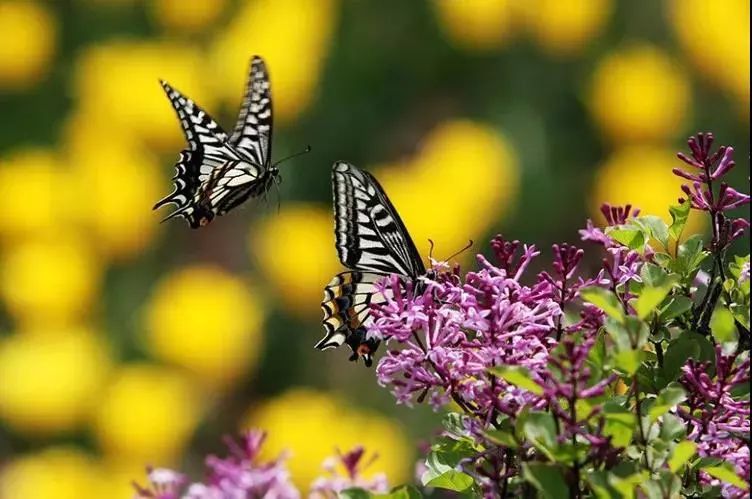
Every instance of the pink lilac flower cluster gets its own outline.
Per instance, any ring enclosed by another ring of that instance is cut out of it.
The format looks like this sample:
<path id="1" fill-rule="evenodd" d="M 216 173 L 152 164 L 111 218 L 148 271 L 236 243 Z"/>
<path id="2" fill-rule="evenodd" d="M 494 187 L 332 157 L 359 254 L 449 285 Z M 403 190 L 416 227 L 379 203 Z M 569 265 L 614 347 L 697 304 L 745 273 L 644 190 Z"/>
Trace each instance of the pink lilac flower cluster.
<path id="1" fill-rule="evenodd" d="M 699 456 L 718 458 L 734 465 L 739 476 L 747 480 L 747 492 L 726 483 L 723 491 L 725 497 L 749 497 L 750 473 L 750 450 L 748 442 L 750 431 L 750 398 L 733 398 L 731 391 L 748 384 L 750 380 L 750 360 L 747 356 L 738 361 L 739 353 L 724 354 L 720 345 L 716 350 L 715 374 L 711 372 L 709 363 L 690 360 L 682 369 L 683 374 L 680 381 L 688 393 L 687 409 L 679 407 L 679 414 L 688 424 L 688 438 L 697 443 Z M 705 473 L 701 473 L 701 479 L 708 483 L 715 483 L 713 478 Z"/>
<path id="2" fill-rule="evenodd" d="M 250 430 L 242 435 L 239 441 L 225 438 L 230 454 L 223 458 L 211 455 L 206 458 L 205 462 L 208 469 L 207 478 L 202 482 L 190 483 L 186 475 L 166 468 L 148 468 L 149 487 L 145 487 L 135 484 L 136 492 L 134 499 L 218 499 L 262 497 L 266 499 L 298 499 L 302 495 L 293 484 L 283 455 L 274 460 L 263 462 L 258 457 L 266 435 L 259 430 Z M 386 492 L 388 488 L 385 476 L 379 473 L 371 479 L 363 479 L 362 470 L 374 461 L 375 455 L 365 465 L 361 462 L 365 451 L 361 446 L 351 451 L 326 460 L 324 466 L 328 473 L 327 477 L 318 479 L 312 484 L 310 497 L 318 499 L 337 497 L 337 493 L 345 489 L 355 487 L 374 492 Z M 342 477 L 336 472 L 339 464 L 347 473 Z"/>
<path id="3" fill-rule="evenodd" d="M 713 234 L 713 245 L 721 249 L 726 247 L 732 241 L 742 235 L 749 226 L 749 221 L 743 218 L 727 218 L 724 212 L 737 208 L 750 203 L 750 196 L 734 189 L 721 179 L 734 168 L 733 148 L 729 146 L 720 146 L 717 151 L 711 153 L 714 137 L 712 133 L 700 133 L 689 138 L 688 143 L 691 152 L 689 156 L 681 152 L 677 154 L 678 158 L 694 169 L 689 171 L 678 168 L 673 169 L 674 174 L 692 182 L 681 186 L 692 208 L 707 212 L 711 215 Z M 714 189 L 714 182 L 721 181 L 716 192 Z M 686 202 L 685 198 L 680 198 L 679 202 Z"/>

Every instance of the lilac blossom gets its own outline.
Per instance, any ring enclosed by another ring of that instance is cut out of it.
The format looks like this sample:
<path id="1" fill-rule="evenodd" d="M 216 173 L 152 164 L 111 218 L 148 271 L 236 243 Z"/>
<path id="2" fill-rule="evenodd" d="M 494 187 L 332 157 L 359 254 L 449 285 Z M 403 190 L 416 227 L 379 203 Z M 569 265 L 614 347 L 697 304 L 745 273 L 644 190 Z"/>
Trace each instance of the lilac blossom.
<path id="1" fill-rule="evenodd" d="M 265 432 L 251 430 L 242 435 L 240 442 L 227 438 L 226 442 L 231 452 L 227 457 L 208 456 L 205 463 L 209 469 L 207 480 L 189 484 L 185 476 L 175 471 L 164 469 L 151 469 L 148 474 L 150 487 L 146 488 L 136 485 L 136 499 L 222 499 L 239 497 L 263 497 L 271 499 L 296 499 L 301 496 L 290 480 L 289 473 L 284 465 L 284 456 L 268 462 L 259 462 L 258 455 L 265 438 Z"/>
<path id="2" fill-rule="evenodd" d="M 749 204 L 750 196 L 734 189 L 721 179 L 731 171 L 735 165 L 732 147 L 722 146 L 711 153 L 714 136 L 710 133 L 700 133 L 687 139 L 691 154 L 677 153 L 678 158 L 693 169 L 689 171 L 679 168 L 672 169 L 675 175 L 690 181 L 681 187 L 687 198 L 679 198 L 680 203 L 689 201 L 691 208 L 707 212 L 711 215 L 713 234 L 713 248 L 723 249 L 740 236 L 749 228 L 749 223 L 745 218 L 728 219 L 724 212 Z M 714 185 L 715 181 L 721 181 L 716 193 Z"/>
<path id="3" fill-rule="evenodd" d="M 748 355 L 724 354 L 721 346 L 717 345 L 715 351 L 715 375 L 711 373 L 709 363 L 690 360 L 682 369 L 683 374 L 680 381 L 687 391 L 688 397 L 686 408 L 679 406 L 678 413 L 688 424 L 688 438 L 698 445 L 699 456 L 719 458 L 733 465 L 738 475 L 748 482 L 747 492 L 728 484 L 723 485 L 724 495 L 728 497 L 748 497 L 750 470 L 750 452 L 748 441 L 750 430 L 750 401 L 748 397 L 734 398 L 731 393 L 734 388 L 750 383 L 750 361 Z M 714 479 L 705 473 L 701 473 L 701 479 L 707 483 L 713 483 Z"/>
<path id="4" fill-rule="evenodd" d="M 463 280 L 452 279 L 453 274 L 442 273 L 434 280 L 427 280 L 423 293 L 415 294 L 411 288 L 404 289 L 399 279 L 387 279 L 382 285 L 386 302 L 373 308 L 375 319 L 370 333 L 386 340 L 389 346 L 399 343 L 400 349 L 390 348 L 377 366 L 378 381 L 383 386 L 389 386 L 399 403 L 409 404 L 427 399 L 436 410 L 452 400 L 465 409 L 486 419 L 495 411 L 514 413 L 523 405 L 536 403 L 532 394 L 502 383 L 487 374 L 488 368 L 497 365 L 522 365 L 536 372 L 545 372 L 548 352 L 553 340 L 548 337 L 562 311 L 553 298 L 552 285 L 543 279 L 529 287 L 520 282 L 529 264 L 538 254 L 533 246 L 524 246 L 520 258 L 515 256 L 519 243 L 496 238 L 492 244 L 499 266 L 494 265 L 479 254 L 480 271 L 468 273 Z"/>
<path id="5" fill-rule="evenodd" d="M 336 499 L 341 491 L 350 488 L 358 488 L 377 493 L 386 493 L 389 489 L 386 477 L 383 473 L 378 473 L 369 478 L 365 478 L 364 472 L 378 457 L 374 453 L 369 459 L 365 460 L 365 450 L 361 445 L 344 454 L 340 453 L 327 459 L 322 466 L 327 475 L 317 479 L 312 483 L 309 498 L 314 499 Z M 344 469 L 345 475 L 339 473 L 338 468 Z"/>

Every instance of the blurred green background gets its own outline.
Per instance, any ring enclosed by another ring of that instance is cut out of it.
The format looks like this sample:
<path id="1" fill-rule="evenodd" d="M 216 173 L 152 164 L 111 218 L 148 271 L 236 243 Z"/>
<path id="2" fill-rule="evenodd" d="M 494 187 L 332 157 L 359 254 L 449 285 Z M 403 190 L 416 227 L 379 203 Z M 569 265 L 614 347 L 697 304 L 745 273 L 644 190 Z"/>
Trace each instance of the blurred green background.
<path id="1" fill-rule="evenodd" d="M 749 132 L 749 2 L 741 0 L 627 1 L 605 0 L 244 0 L 73 0 L 49 2 L 0 0 L 0 498 L 130 498 L 130 480 L 142 480 L 145 463 L 197 470 L 206 451 L 222 452 L 220 436 L 251 424 L 269 430 L 268 456 L 290 448 L 293 479 L 304 491 L 333 450 L 361 443 L 382 456 L 372 468 L 385 470 L 393 484 L 411 479 L 420 440 L 430 437 L 437 414 L 395 406 L 370 369 L 347 362 L 345 350 L 318 352 L 311 347 L 321 336 L 321 290 L 339 268 L 333 244 L 329 171 L 333 160 L 346 159 L 377 174 L 425 256 L 432 237 L 439 259 L 453 253 L 472 238 L 480 252 L 495 232 L 546 248 L 554 241 L 577 241 L 577 231 L 604 201 L 633 204 L 663 217 L 679 194 L 673 154 L 695 130 L 714 130 L 719 142 L 737 147 L 735 180 L 748 182 Z M 228 130 L 234 123 L 251 54 L 263 55 L 270 70 L 275 111 L 274 158 L 312 146 L 313 152 L 282 165 L 281 205 L 253 201 L 195 232 L 181 221 L 161 224 L 150 206 L 171 190 L 172 166 L 183 143 L 178 121 L 156 80 L 162 77 L 198 102 Z"/>

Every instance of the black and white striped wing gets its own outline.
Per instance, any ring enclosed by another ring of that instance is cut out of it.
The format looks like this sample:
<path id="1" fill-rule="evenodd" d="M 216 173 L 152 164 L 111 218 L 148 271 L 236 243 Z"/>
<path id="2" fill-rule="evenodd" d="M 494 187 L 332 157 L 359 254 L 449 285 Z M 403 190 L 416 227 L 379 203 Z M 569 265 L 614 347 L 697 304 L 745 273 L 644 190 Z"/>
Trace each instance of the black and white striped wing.
<path id="1" fill-rule="evenodd" d="M 340 346 L 346 342 L 353 352 L 350 361 L 363 356 L 366 365 L 370 366 L 372 362 L 372 355 L 378 347 L 379 341 L 374 339 L 366 340 L 366 328 L 373 319 L 370 313 L 370 306 L 375 303 L 380 303 L 384 301 L 384 296 L 377 292 L 375 285 L 378 280 L 384 278 L 383 274 L 364 272 L 344 272 L 335 276 L 325 288 L 324 293 L 324 299 L 321 304 L 324 314 L 323 324 L 326 332 L 325 337 L 316 344 L 317 349 L 323 350 Z"/>
<path id="2" fill-rule="evenodd" d="M 273 119 L 270 82 L 266 66 L 262 58 L 254 55 L 250 64 L 249 74 L 243 101 L 235 127 L 229 142 L 238 149 L 243 151 L 259 165 L 264 168 L 268 168 L 271 158 L 271 148 Z"/>
<path id="3" fill-rule="evenodd" d="M 154 209 L 170 203 L 176 204 L 176 209 L 163 220 L 179 216 L 185 217 L 193 228 L 206 224 L 217 214 L 222 214 L 225 210 L 226 200 L 235 197 L 232 192 L 239 189 L 246 190 L 259 180 L 263 170 L 249 163 L 233 148 L 227 143 L 227 134 L 205 111 L 166 82 L 160 81 L 180 121 L 188 147 L 181 151 L 176 166 L 176 173 L 173 178 L 175 187 L 173 192 L 155 204 Z"/>
<path id="4" fill-rule="evenodd" d="M 415 245 L 397 212 L 378 182 L 372 175 L 345 162 L 336 162 L 333 167 L 333 182 L 336 246 L 340 262 L 351 270 L 384 274 L 397 274 L 414 279 L 425 274 L 426 270 Z"/>

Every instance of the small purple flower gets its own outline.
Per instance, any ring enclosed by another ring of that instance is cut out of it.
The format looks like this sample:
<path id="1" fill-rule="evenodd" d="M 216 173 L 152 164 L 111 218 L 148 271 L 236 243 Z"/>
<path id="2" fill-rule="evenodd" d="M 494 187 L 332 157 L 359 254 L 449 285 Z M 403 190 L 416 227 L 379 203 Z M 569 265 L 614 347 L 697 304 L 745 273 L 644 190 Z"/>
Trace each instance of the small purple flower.
<path id="1" fill-rule="evenodd" d="M 239 443 L 227 437 L 226 442 L 231 452 L 229 456 L 222 458 L 211 455 L 206 458 L 206 465 L 210 469 L 206 481 L 189 484 L 185 492 L 187 481 L 184 475 L 171 470 L 163 469 L 149 470 L 148 476 L 152 488 L 146 489 L 136 485 L 137 499 L 222 499 L 239 497 L 262 497 L 272 499 L 298 499 L 301 495 L 291 482 L 288 470 L 284 467 L 284 458 L 262 463 L 257 461 L 258 454 L 265 439 L 265 432 L 252 430 L 243 434 Z"/>
<path id="2" fill-rule="evenodd" d="M 716 457 L 732 464 L 736 469 L 737 474 L 746 480 L 749 488 L 750 466 L 750 454 L 747 442 L 750 432 L 750 401 L 748 397 L 733 397 L 732 390 L 736 387 L 750 383 L 750 361 L 748 356 L 739 356 L 735 354 L 725 355 L 720 344 L 716 349 L 715 375 L 710 375 L 709 364 L 690 359 L 682 369 L 682 376 L 680 380 L 687 392 L 686 408 L 681 405 L 678 409 L 678 415 L 688 423 L 688 438 L 698 444 L 698 455 L 705 457 Z M 743 497 L 748 493 L 725 483 L 722 488 L 726 497 Z M 713 483 L 714 479 L 705 473 L 701 473 L 701 479 L 706 483 Z"/>
<path id="3" fill-rule="evenodd" d="M 323 463 L 322 468 L 326 471 L 328 476 L 318 478 L 312 483 L 309 498 L 314 499 L 336 499 L 341 491 L 350 488 L 360 488 L 375 493 L 387 493 L 389 488 L 386 476 L 382 473 L 375 474 L 372 478 L 366 479 L 362 473 L 379 457 L 374 453 L 369 459 L 364 461 L 365 449 L 359 445 L 343 455 L 338 451 L 337 455 L 329 458 Z M 345 470 L 345 476 L 337 471 L 340 466 Z"/>

